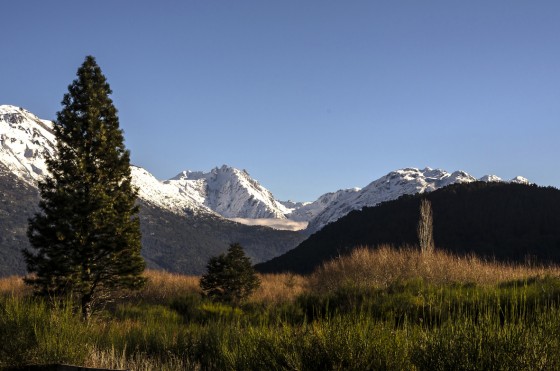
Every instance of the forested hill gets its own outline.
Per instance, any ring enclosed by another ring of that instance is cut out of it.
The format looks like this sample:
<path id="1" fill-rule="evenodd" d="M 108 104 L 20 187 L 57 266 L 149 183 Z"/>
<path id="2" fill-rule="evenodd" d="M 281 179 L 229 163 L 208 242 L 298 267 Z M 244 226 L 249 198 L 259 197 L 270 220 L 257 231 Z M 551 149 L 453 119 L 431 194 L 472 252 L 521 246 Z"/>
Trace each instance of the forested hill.
<path id="1" fill-rule="evenodd" d="M 288 253 L 256 266 L 260 272 L 274 272 L 289 271 L 299 273 L 309 273 L 325 261 L 346 253 L 354 247 L 367 245 L 373 247 L 383 244 L 390 244 L 396 247 L 404 245 L 417 245 L 417 233 L 420 199 L 425 198 L 431 201 L 433 212 L 435 247 L 460 254 L 472 253 L 501 261 L 521 262 L 529 258 L 534 262 L 549 263 L 560 263 L 560 190 L 550 187 L 539 187 L 535 185 L 509 184 L 494 182 L 476 182 L 465 184 L 454 184 L 430 193 L 407 196 L 372 207 L 353 212 L 317 232 Z"/>

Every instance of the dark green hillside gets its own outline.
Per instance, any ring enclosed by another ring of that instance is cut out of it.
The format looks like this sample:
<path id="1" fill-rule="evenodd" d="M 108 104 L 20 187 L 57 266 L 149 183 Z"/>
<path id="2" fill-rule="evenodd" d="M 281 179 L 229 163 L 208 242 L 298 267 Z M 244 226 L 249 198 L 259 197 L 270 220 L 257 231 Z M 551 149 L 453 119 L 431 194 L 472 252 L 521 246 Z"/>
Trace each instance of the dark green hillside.
<path id="1" fill-rule="evenodd" d="M 375 246 L 381 244 L 390 244 L 396 246 L 417 244 L 416 230 L 419 216 L 420 199 L 425 196 L 431 201 L 434 215 L 434 239 L 437 248 L 460 254 L 471 253 L 503 261 L 520 262 L 530 258 L 533 262 L 560 263 L 560 189 L 530 185 L 476 182 L 476 183 L 452 185 L 425 195 L 404 196 L 397 200 L 384 203 L 378 206 L 355 211 L 315 233 L 295 249 L 266 263 L 256 265 L 260 272 L 272 272 L 289 271 L 301 273 L 309 273 L 324 261 L 345 253 L 354 247 L 360 245 Z"/>

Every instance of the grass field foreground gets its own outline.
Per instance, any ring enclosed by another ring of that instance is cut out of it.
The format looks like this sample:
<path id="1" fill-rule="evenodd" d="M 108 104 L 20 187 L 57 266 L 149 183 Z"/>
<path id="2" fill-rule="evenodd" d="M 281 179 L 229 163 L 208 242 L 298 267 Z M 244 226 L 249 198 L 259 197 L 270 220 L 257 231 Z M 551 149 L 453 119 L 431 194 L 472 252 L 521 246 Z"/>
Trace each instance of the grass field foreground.
<path id="1" fill-rule="evenodd" d="M 71 363 L 85 366 L 142 370 L 249 370 L 272 369 L 299 370 L 507 370 L 560 369 L 560 275 L 557 267 L 517 266 L 487 262 L 471 257 L 463 258 L 437 252 L 427 255 L 413 249 L 394 249 L 383 247 L 376 250 L 358 249 L 351 255 L 328 263 L 309 277 L 286 274 L 261 276 L 263 286 L 244 304 L 236 308 L 202 298 L 197 278 L 153 271 L 145 272 L 150 282 L 143 291 L 120 300 L 99 313 L 88 323 L 82 321 L 69 301 L 55 308 L 40 300 L 32 298 L 18 276 L 0 279 L 0 363 L 2 367 L 52 363 Z"/>

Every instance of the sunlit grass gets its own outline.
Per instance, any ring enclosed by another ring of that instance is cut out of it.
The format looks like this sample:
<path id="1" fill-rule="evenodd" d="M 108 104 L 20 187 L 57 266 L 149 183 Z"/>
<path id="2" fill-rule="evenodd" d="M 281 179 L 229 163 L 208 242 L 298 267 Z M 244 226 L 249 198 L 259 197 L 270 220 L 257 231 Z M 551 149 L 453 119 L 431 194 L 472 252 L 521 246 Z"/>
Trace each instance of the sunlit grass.
<path id="1" fill-rule="evenodd" d="M 560 277 L 560 269 L 555 266 L 534 266 L 486 261 L 474 256 L 461 257 L 437 250 L 431 253 L 421 253 L 418 248 L 408 247 L 397 249 L 385 245 L 375 249 L 364 247 L 356 248 L 349 256 L 343 256 L 325 263 L 310 278 L 310 285 L 314 291 L 328 292 L 343 286 L 376 287 L 387 287 L 392 284 L 413 279 L 418 279 L 435 284 L 472 283 L 479 285 L 490 285 L 506 281 L 520 280 L 538 277 Z"/>

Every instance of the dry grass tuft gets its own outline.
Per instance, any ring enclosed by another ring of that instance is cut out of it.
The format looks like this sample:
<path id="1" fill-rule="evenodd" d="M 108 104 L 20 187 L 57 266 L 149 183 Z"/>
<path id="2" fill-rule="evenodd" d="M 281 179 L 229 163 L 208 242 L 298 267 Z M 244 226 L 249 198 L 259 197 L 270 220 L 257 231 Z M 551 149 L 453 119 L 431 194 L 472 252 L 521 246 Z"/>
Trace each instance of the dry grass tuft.
<path id="1" fill-rule="evenodd" d="M 300 275 L 282 273 L 284 274 L 269 274 L 259 275 L 261 282 L 260 287 L 253 293 L 249 299 L 250 302 L 263 302 L 275 304 L 275 303 L 288 302 L 295 300 L 295 298 L 306 290 L 307 282 L 307 278 Z"/>
<path id="2" fill-rule="evenodd" d="M 8 277 L 0 278 L 0 295 L 9 295 L 19 297 L 25 296 L 31 294 L 31 290 L 23 281 L 23 277 L 19 276 L 10 276 Z"/>
<path id="3" fill-rule="evenodd" d="M 148 302 L 156 303 L 160 303 L 173 298 L 184 296 L 188 294 L 201 292 L 199 285 L 200 277 L 196 276 L 185 275 L 153 270 L 146 270 L 143 275 L 148 278 L 146 286 L 141 290 L 133 294 L 134 298 L 142 299 Z"/>
<path id="4" fill-rule="evenodd" d="M 310 285 L 313 290 L 320 292 L 329 291 L 346 285 L 364 287 L 386 287 L 394 283 L 420 278 L 428 282 L 437 284 L 458 283 L 474 283 L 484 285 L 533 277 L 553 276 L 560 277 L 560 267 L 554 267 L 517 265 L 485 261 L 474 256 L 460 257 L 441 251 L 436 250 L 430 253 L 421 253 L 418 248 L 407 247 L 398 249 L 387 246 L 382 246 L 377 249 L 370 249 L 366 247 L 357 248 L 348 256 L 344 256 L 325 263 L 310 278 Z"/>

